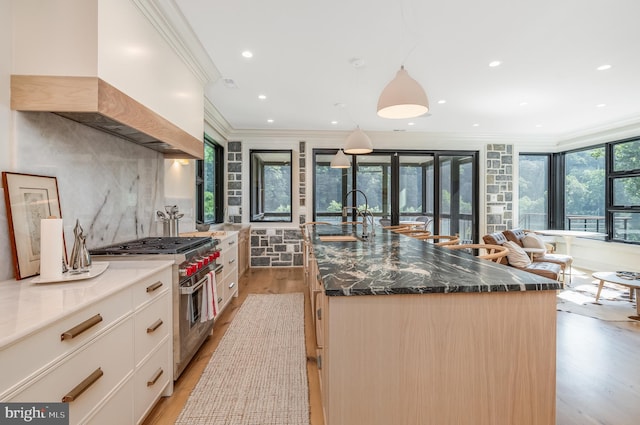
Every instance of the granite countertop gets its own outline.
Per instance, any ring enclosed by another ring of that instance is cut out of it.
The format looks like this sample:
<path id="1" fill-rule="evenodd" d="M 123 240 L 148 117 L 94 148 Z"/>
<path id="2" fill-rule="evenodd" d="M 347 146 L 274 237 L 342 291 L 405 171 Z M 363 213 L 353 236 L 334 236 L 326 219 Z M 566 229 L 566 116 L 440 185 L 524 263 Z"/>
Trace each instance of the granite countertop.
<path id="1" fill-rule="evenodd" d="M 383 229 L 377 228 L 375 236 L 368 241 L 322 242 L 318 237 L 326 235 L 352 234 L 353 225 L 338 226 L 319 225 L 311 227 L 311 242 L 326 295 L 335 296 L 365 295 L 493 292 L 556 290 L 561 288 L 560 283 L 534 274 L 478 258 L 464 252 L 452 250 Z"/>

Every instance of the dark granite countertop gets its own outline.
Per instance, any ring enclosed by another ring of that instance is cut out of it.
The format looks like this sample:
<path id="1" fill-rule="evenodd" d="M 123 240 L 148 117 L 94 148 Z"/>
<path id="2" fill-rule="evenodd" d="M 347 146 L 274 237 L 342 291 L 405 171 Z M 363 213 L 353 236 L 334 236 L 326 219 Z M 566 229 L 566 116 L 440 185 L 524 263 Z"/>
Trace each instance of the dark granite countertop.
<path id="1" fill-rule="evenodd" d="M 464 252 L 451 250 L 386 230 L 378 228 L 375 236 L 368 241 L 321 242 L 319 236 L 325 235 L 352 234 L 353 225 L 338 226 L 318 225 L 311 228 L 311 240 L 319 271 L 327 296 L 446 293 L 468 292 L 497 292 L 555 290 L 560 289 L 560 283 L 537 275 L 475 257 Z"/>

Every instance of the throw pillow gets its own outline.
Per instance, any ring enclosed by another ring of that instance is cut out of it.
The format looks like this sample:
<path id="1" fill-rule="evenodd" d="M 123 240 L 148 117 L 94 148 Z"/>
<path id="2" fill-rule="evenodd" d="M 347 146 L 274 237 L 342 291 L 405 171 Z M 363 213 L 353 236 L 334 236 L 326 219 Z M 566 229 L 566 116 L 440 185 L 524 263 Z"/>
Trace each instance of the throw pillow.
<path id="1" fill-rule="evenodd" d="M 544 252 L 534 254 L 534 257 L 543 256 L 546 252 L 546 245 L 542 238 L 536 234 L 532 233 L 527 233 L 522 240 L 523 247 L 528 248 L 544 249 Z"/>
<path id="2" fill-rule="evenodd" d="M 531 264 L 531 260 L 526 252 L 516 243 L 511 241 L 507 241 L 502 245 L 508 248 L 509 252 L 507 256 L 509 262 L 512 266 L 522 268 L 526 267 Z"/>

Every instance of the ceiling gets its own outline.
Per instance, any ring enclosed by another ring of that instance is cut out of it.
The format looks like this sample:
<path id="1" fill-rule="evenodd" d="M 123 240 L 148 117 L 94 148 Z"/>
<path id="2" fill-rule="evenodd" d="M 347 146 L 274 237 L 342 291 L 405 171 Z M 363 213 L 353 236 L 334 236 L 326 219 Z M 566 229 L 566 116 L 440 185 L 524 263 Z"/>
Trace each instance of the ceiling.
<path id="1" fill-rule="evenodd" d="M 247 1 L 173 0 L 220 73 L 205 86 L 206 96 L 234 130 L 352 130 L 358 125 L 365 131 L 399 131 L 489 135 L 512 135 L 563 139 L 605 128 L 640 123 L 640 24 L 640 3 L 636 0 L 548 0 L 527 1 L 501 0 L 333 0 L 315 1 L 297 0 Z M 376 116 L 378 95 L 402 65 L 426 90 L 431 110 L 424 116 L 412 119 L 390 120 Z M 246 49 L 254 54 L 249 60 L 241 55 Z M 596 70 L 602 65 L 611 65 L 608 70 Z M 500 66 L 490 67 L 491 61 L 500 61 Z"/>

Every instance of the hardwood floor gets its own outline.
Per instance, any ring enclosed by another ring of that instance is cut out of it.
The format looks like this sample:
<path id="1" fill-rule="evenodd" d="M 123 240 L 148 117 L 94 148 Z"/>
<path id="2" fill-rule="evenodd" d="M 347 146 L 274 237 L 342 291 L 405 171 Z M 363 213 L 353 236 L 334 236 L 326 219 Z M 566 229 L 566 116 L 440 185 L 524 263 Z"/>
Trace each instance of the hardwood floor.
<path id="1" fill-rule="evenodd" d="M 570 313 L 558 312 L 557 341 L 557 425 L 589 425 L 593 424 L 634 425 L 640 422 L 640 339 L 640 322 L 607 322 Z M 306 292 L 302 268 L 280 269 L 251 269 L 240 278 L 239 297 L 233 300 L 214 327 L 213 333 L 207 340 L 175 385 L 174 394 L 170 397 L 161 399 L 145 420 L 144 425 L 158 425 L 173 424 L 219 342 L 248 293 L 275 293 Z M 311 425 L 323 425 L 323 419 L 309 301 L 305 296 L 305 333 L 307 348 L 307 367 L 309 380 Z"/>

